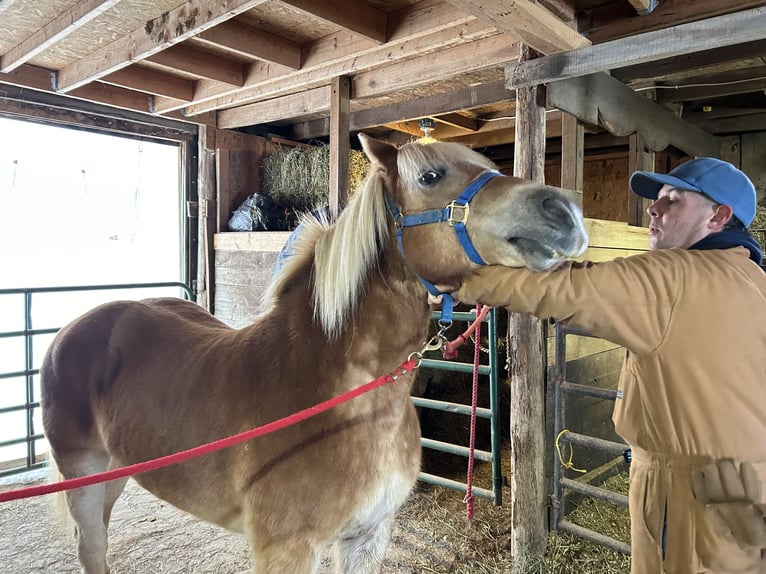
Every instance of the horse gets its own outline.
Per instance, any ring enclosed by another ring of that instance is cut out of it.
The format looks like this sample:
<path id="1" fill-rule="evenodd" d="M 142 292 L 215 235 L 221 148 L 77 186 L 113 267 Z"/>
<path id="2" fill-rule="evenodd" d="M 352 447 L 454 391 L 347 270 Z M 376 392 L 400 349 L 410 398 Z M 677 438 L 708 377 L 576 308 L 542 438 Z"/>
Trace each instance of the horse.
<path id="1" fill-rule="evenodd" d="M 193 302 L 171 297 L 111 302 L 96 307 L 59 330 L 41 365 L 41 413 L 53 460 L 63 478 L 78 477 L 174 453 L 271 422 L 341 394 L 394 370 L 427 339 L 432 312 L 422 280 L 454 286 L 476 266 L 453 229 L 458 218 L 473 250 L 487 263 L 543 270 L 587 248 L 581 211 L 563 190 L 499 174 L 491 160 L 461 144 L 444 142 L 425 145 L 413 142 L 397 147 L 360 133 L 361 145 L 370 161 L 369 173 L 359 191 L 333 223 L 308 217 L 288 259 L 265 292 L 259 313 L 248 327 L 232 329 Z M 238 445 L 133 477 L 142 487 L 186 513 L 248 536 L 255 574 L 317 573 L 322 555 L 332 549 L 336 573 L 372 574 L 380 571 L 397 509 L 407 500 L 420 468 L 420 428 L 410 396 L 411 373 L 298 424 Z M 128 478 L 66 491 L 66 506 L 74 523 L 78 558 L 83 574 L 107 574 L 107 532 L 111 511 Z M 403 227 L 402 220 L 427 210 L 449 211 L 449 221 Z M 489 174 L 468 205 L 452 205 L 462 191 Z"/>

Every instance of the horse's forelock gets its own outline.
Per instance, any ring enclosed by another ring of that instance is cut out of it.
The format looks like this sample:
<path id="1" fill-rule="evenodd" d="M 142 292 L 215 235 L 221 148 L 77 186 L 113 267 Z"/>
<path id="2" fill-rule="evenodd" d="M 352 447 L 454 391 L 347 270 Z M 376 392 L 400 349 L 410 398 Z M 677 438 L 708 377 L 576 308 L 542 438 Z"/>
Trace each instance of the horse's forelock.
<path id="1" fill-rule="evenodd" d="M 388 216 L 383 180 L 379 172 L 373 171 L 368 177 L 363 187 L 341 214 L 337 222 L 318 238 L 314 252 L 314 318 L 319 321 L 329 338 L 336 338 L 340 333 L 344 322 L 348 320 L 361 296 L 367 276 L 376 265 L 381 252 L 389 237 Z"/>
<path id="2" fill-rule="evenodd" d="M 399 150 L 397 158 L 397 166 L 401 180 L 406 185 L 414 185 L 425 169 L 441 166 L 466 164 L 475 165 L 484 169 L 496 169 L 495 165 L 486 157 L 461 144 L 450 142 L 437 142 L 432 144 L 424 145 L 413 143 L 402 146 Z"/>

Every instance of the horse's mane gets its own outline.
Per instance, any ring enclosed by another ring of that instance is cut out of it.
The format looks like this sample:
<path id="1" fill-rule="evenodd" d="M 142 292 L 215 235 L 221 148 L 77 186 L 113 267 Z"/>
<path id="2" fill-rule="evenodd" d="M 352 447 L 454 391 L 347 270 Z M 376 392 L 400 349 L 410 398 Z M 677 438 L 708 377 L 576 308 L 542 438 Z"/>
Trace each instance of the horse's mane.
<path id="1" fill-rule="evenodd" d="M 342 326 L 354 310 L 369 272 L 375 267 L 383 247 L 389 239 L 388 217 L 382 178 L 379 172 L 373 167 L 363 186 L 341 213 L 334 225 L 325 219 L 318 220 L 310 215 L 302 217 L 299 239 L 291 245 L 292 254 L 287 260 L 265 294 L 264 300 L 270 305 L 293 279 L 293 277 L 313 254 L 313 316 L 322 326 L 324 332 L 331 340 L 340 334 Z"/>

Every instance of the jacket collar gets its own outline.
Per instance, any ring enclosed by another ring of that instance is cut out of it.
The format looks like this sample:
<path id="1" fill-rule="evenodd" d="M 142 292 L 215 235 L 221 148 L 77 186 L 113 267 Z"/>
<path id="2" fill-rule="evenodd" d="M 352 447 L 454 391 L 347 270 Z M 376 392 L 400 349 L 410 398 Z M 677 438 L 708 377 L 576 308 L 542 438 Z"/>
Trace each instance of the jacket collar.
<path id="1" fill-rule="evenodd" d="M 690 247 L 688 247 L 692 250 L 727 249 L 733 247 L 742 246 L 748 249 L 750 253 L 750 259 L 761 265 L 763 254 L 760 246 L 753 236 L 746 232 L 731 230 L 725 230 L 705 237 Z"/>

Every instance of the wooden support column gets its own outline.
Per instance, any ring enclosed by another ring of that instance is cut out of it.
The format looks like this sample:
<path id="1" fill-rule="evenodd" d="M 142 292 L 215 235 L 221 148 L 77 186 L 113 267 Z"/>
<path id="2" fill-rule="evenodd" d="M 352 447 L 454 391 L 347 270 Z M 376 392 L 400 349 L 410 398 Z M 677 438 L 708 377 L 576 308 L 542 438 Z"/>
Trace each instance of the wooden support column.
<path id="1" fill-rule="evenodd" d="M 511 401 L 510 410 L 512 527 L 511 550 L 515 559 L 525 553 L 537 556 L 544 554 L 547 541 L 546 489 L 544 455 L 545 451 L 544 396 L 545 348 L 542 322 L 530 315 L 511 313 L 508 332 L 511 385 Z M 539 85 L 517 90 L 517 104 L 515 133 L 514 176 L 544 183 L 545 139 L 545 86 Z M 521 46 L 520 61 L 534 58 L 537 54 L 525 44 Z"/>
<path id="2" fill-rule="evenodd" d="M 347 202 L 349 181 L 348 175 L 349 161 L 350 83 L 349 77 L 337 77 L 332 79 L 331 86 L 330 121 L 330 175 L 329 204 L 332 217 L 337 217 L 340 210 Z"/>
<path id="3" fill-rule="evenodd" d="M 198 182 L 198 211 L 199 219 L 198 238 L 197 303 L 212 313 L 213 311 L 214 257 L 213 236 L 218 231 L 216 175 L 216 128 L 208 125 L 199 125 Z"/>
<path id="4" fill-rule="evenodd" d="M 567 113 L 562 113 L 562 128 L 561 187 L 565 189 L 583 191 L 584 155 L 584 126 L 575 116 Z"/>
<path id="5" fill-rule="evenodd" d="M 629 175 L 638 170 L 655 171 L 655 153 L 647 149 L 643 139 L 639 132 L 635 132 L 629 136 Z M 648 227 L 648 215 L 646 211 L 651 201 L 635 194 L 626 185 L 628 196 L 628 225 Z"/>

